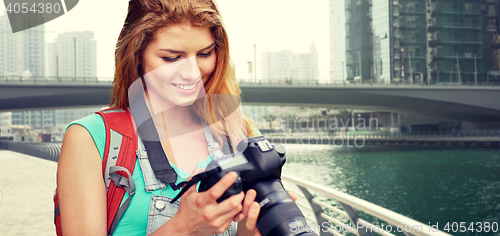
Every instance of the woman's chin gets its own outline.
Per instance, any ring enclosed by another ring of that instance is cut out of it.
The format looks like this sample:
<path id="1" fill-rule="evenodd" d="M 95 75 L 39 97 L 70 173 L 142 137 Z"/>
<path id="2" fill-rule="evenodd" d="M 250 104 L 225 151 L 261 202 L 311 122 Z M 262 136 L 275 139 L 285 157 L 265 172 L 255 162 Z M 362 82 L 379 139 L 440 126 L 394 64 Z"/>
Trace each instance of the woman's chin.
<path id="1" fill-rule="evenodd" d="M 183 107 L 190 106 L 194 104 L 197 98 L 197 96 L 189 96 L 191 97 L 178 98 L 171 102 L 176 106 Z"/>

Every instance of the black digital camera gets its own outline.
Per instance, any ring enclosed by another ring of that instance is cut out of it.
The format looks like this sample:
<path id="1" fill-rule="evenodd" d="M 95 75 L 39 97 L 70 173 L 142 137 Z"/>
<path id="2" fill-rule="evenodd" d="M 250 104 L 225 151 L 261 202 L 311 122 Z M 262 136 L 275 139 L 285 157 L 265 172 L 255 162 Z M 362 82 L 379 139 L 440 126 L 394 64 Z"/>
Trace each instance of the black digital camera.
<path id="1" fill-rule="evenodd" d="M 238 177 L 234 184 L 216 201 L 220 202 L 231 196 L 250 189 L 254 189 L 257 192 L 256 201 L 260 203 L 261 208 L 257 223 L 257 227 L 263 236 L 292 236 L 296 235 L 305 236 L 317 235 L 313 232 L 297 232 L 296 226 L 306 226 L 307 224 L 303 215 L 297 206 L 283 187 L 280 181 L 282 167 L 286 161 L 285 152 L 285 148 L 281 145 L 272 145 L 262 136 L 244 139 L 237 147 L 237 152 L 227 157 L 212 161 L 206 168 L 207 171 L 196 176 L 195 182 L 201 181 L 199 187 L 199 191 L 206 191 L 219 181 L 223 176 L 232 171 L 238 173 Z"/>

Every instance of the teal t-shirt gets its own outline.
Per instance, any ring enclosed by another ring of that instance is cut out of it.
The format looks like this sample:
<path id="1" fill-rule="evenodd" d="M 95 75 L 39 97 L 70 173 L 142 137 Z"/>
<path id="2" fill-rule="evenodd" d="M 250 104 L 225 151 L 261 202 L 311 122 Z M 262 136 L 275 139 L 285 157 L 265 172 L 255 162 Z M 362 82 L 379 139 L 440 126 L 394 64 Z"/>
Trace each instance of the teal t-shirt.
<path id="1" fill-rule="evenodd" d="M 174 191 L 168 184 L 166 189 L 162 191 L 158 190 L 151 192 L 145 191 L 145 185 L 142 171 L 138 159 L 136 159 L 135 167 L 132 175 L 136 188 L 136 192 L 132 197 L 128 208 L 120 220 L 113 235 L 146 235 L 149 210 L 152 194 L 159 195 L 168 196 L 166 197 L 174 198 L 181 190 Z M 102 160 L 104 155 L 106 135 L 104 122 L 101 116 L 97 114 L 93 114 L 78 120 L 74 121 L 68 125 L 77 124 L 86 128 L 91 135 L 94 141 Z M 177 184 L 186 180 L 189 176 L 189 174 L 171 163 L 170 163 L 178 175 Z M 199 163 L 197 168 L 205 168 L 214 159 L 209 155 L 205 161 Z M 128 194 L 125 194 L 122 203 L 128 198 Z"/>

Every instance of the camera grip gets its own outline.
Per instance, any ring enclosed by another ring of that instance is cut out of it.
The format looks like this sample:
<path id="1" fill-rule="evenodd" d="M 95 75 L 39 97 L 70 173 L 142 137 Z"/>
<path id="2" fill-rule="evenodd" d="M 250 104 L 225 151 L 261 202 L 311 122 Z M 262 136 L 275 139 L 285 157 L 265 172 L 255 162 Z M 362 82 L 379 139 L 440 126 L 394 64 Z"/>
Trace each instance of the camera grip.
<path id="1" fill-rule="evenodd" d="M 217 201 L 219 203 L 232 196 L 233 195 L 239 194 L 243 189 L 242 190 L 243 185 L 241 177 L 238 176 L 238 177 L 235 181 L 224 193 Z"/>

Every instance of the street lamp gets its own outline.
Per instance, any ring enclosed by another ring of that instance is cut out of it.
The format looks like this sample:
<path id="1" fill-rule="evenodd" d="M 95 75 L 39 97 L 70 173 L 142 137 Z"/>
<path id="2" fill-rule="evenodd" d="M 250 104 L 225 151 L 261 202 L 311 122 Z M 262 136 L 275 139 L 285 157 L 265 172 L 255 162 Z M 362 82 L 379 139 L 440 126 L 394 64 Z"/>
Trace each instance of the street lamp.
<path id="1" fill-rule="evenodd" d="M 76 81 L 76 42 L 77 38 L 75 37 L 73 38 L 74 44 L 74 81 Z"/>

